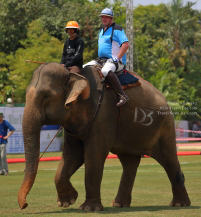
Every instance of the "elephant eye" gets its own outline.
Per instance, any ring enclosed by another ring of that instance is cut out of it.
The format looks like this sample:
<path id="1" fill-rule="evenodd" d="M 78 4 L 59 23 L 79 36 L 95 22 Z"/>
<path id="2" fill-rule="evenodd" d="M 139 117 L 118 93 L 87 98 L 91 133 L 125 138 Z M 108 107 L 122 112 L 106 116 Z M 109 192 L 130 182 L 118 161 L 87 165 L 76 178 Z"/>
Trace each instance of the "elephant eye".
<path id="1" fill-rule="evenodd" d="M 44 98 L 48 98 L 48 95 L 46 94 L 42 97 Z"/>

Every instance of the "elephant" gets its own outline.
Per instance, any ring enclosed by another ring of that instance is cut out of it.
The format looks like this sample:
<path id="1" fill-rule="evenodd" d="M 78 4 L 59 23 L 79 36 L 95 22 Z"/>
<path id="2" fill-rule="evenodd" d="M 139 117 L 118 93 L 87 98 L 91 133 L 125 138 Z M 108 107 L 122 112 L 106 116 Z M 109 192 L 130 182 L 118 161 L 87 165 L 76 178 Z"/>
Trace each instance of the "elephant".
<path id="1" fill-rule="evenodd" d="M 26 197 L 33 185 L 36 177 L 38 167 L 40 150 L 40 130 L 43 125 L 61 125 L 64 129 L 64 146 L 61 159 L 58 166 L 54 179 L 58 196 L 57 199 L 58 206 L 63 207 L 68 207 L 76 202 L 78 193 L 70 181 L 70 178 L 84 163 L 85 167 L 85 182 L 86 198 L 82 205 L 78 209 L 88 211 L 102 211 L 104 208 L 101 201 L 100 190 L 105 160 L 110 152 L 117 155 L 122 165 L 123 170 L 117 194 L 112 203 L 113 207 L 130 207 L 133 186 L 139 164 L 142 156 L 147 155 L 154 158 L 165 170 L 171 183 L 173 198 L 169 206 L 189 206 L 191 202 L 184 184 L 184 176 L 177 156 L 174 118 L 165 98 L 160 91 L 156 89 L 153 85 L 139 77 L 140 85 L 125 90 L 130 100 L 121 107 L 117 107 L 118 96 L 113 88 L 106 89 L 99 74 L 94 66 L 88 66 L 83 69 L 81 74 L 72 73 L 58 63 L 50 63 L 41 65 L 34 71 L 32 79 L 26 91 L 26 103 L 24 111 L 22 124 L 26 162 L 24 178 L 23 182 L 18 194 L 18 202 L 21 209 L 27 208 Z"/>

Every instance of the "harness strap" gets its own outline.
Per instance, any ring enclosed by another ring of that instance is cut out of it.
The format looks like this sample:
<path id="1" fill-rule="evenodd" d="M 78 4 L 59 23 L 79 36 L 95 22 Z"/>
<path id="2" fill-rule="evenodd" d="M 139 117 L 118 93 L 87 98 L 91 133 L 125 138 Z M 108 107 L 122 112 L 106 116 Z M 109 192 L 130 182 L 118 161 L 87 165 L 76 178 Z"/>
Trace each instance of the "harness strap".
<path id="1" fill-rule="evenodd" d="M 111 44 L 112 44 L 114 32 L 114 22 L 112 25 L 112 33 L 110 38 L 111 42 Z"/>
<path id="2" fill-rule="evenodd" d="M 106 30 L 111 27 L 112 27 L 112 32 L 110 38 L 111 44 L 112 44 L 114 32 L 114 28 L 115 22 L 110 26 L 106 29 Z M 102 29 L 103 31 L 103 35 L 104 33 L 104 26 L 100 31 L 100 33 Z"/>
<path id="3" fill-rule="evenodd" d="M 102 103 L 103 96 L 104 90 L 104 85 L 102 85 L 102 89 L 101 91 L 99 90 L 98 89 L 99 95 L 98 101 L 95 112 L 91 120 L 85 128 L 86 129 L 84 129 L 81 131 L 77 133 L 73 133 L 75 134 L 69 132 L 69 131 L 66 130 L 66 131 L 69 135 L 76 136 L 82 135 L 83 133 L 87 131 L 95 119 L 99 111 L 100 107 Z"/>
<path id="4" fill-rule="evenodd" d="M 119 106 L 119 114 L 117 124 L 118 127 L 120 122 L 122 111 L 122 106 Z"/>

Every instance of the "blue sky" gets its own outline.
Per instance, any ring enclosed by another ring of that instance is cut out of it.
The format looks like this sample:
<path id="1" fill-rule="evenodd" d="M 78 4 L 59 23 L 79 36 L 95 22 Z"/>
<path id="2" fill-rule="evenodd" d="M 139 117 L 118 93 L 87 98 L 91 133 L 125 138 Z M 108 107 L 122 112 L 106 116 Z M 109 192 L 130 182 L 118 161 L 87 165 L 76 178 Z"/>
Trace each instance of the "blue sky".
<path id="1" fill-rule="evenodd" d="M 148 5 L 152 4 L 157 5 L 161 3 L 167 4 L 168 3 L 172 1 L 170 0 L 133 0 L 134 4 L 133 3 L 134 7 L 136 7 L 140 4 L 141 5 Z M 196 5 L 195 4 L 192 8 L 200 11 L 201 9 L 201 0 L 183 0 L 184 4 L 185 5 L 188 1 L 193 2 L 197 2 Z M 91 1 L 93 0 L 89 0 Z"/>
<path id="2" fill-rule="evenodd" d="M 140 4 L 141 5 L 148 5 L 152 4 L 157 5 L 161 3 L 167 4 L 167 3 L 171 1 L 172 0 L 133 0 L 134 4 L 134 7 L 136 7 Z M 185 5 L 188 1 L 192 2 L 196 2 L 197 1 L 197 4 L 192 7 L 194 9 L 201 10 L 201 0 L 187 0 L 183 0 L 184 4 Z"/>

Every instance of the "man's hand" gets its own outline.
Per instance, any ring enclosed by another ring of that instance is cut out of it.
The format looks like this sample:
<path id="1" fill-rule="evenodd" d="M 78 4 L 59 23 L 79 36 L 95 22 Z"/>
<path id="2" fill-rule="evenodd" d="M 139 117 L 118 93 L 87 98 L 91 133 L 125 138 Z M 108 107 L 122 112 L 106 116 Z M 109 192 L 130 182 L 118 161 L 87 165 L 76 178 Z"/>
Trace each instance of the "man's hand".
<path id="1" fill-rule="evenodd" d="M 12 131 L 10 131 L 8 135 L 2 138 L 5 140 L 9 138 L 7 137 L 9 137 L 13 134 L 14 130 Z"/>
<path id="2" fill-rule="evenodd" d="M 115 57 L 112 57 L 113 62 L 116 63 L 120 60 L 119 59 Z"/>

